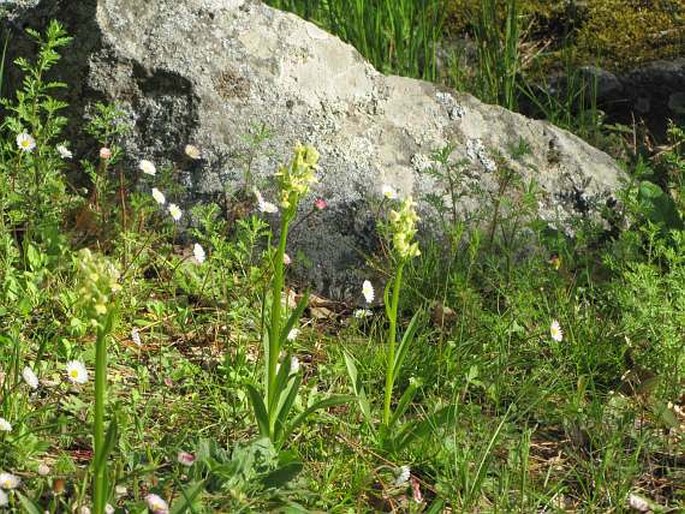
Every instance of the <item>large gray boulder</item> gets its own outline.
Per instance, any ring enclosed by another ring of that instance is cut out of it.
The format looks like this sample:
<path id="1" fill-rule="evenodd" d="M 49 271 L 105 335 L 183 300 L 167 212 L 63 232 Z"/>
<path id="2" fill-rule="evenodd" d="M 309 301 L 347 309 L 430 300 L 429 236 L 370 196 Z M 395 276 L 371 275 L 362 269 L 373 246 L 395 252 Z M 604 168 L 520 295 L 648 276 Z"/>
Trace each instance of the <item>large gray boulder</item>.
<path id="1" fill-rule="evenodd" d="M 313 144 L 321 152 L 321 180 L 315 195 L 326 198 L 330 208 L 299 223 L 292 238 L 291 256 L 301 251 L 313 263 L 299 272 L 321 292 L 335 298 L 356 296 L 363 271 L 363 254 L 373 249 L 375 238 L 371 206 L 379 199 L 382 184 L 390 184 L 403 194 L 412 194 L 419 199 L 436 186 L 421 170 L 430 165 L 432 152 L 449 144 L 454 145 L 452 160 L 471 159 L 470 174 L 482 189 L 493 191 L 497 184 L 487 168 L 495 151 L 527 180 L 534 179 L 541 189 L 540 214 L 559 229 L 570 230 L 569 219 L 577 215 L 594 216 L 612 200 L 623 175 L 612 159 L 566 131 L 481 102 L 469 95 L 445 90 L 426 82 L 378 73 L 355 49 L 306 21 L 250 0 L 41 0 L 18 12 L 9 25 L 42 27 L 53 17 L 63 22 L 75 39 L 60 70 L 60 77 L 72 84 L 67 96 L 75 118 L 87 113 L 95 101 L 118 101 L 134 124 L 134 132 L 124 144 L 133 159 L 182 162 L 182 147 L 191 142 L 202 148 L 203 160 L 192 169 L 183 163 L 189 188 L 195 196 L 237 187 L 245 165 L 245 136 L 251 127 L 264 125 L 273 132 L 251 164 L 256 176 L 265 177 L 289 157 L 295 141 Z M 478 206 L 478 198 L 466 195 L 458 208 L 465 211 Z M 431 209 L 420 201 L 425 227 L 431 227 Z M 11 53 L 25 53 L 30 48 L 14 38 Z M 512 156 L 522 141 L 529 147 L 525 155 Z"/>

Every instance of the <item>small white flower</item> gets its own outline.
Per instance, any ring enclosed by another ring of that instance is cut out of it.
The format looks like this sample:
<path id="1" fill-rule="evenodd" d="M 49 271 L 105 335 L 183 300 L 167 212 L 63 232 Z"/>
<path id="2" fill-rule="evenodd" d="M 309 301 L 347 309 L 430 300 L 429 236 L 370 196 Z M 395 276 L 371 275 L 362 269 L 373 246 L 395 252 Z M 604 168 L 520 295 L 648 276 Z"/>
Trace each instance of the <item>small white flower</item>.
<path id="1" fill-rule="evenodd" d="M 154 199 L 158 204 L 163 205 L 166 203 L 166 199 L 164 194 L 157 188 L 152 188 L 151 192 Z"/>
<path id="2" fill-rule="evenodd" d="M 39 381 L 38 378 L 31 368 L 27 366 L 22 371 L 22 376 L 26 384 L 32 389 L 37 389 L 39 385 Z"/>
<path id="3" fill-rule="evenodd" d="M 40 476 L 48 476 L 50 472 L 50 468 L 46 463 L 42 462 L 42 463 L 38 465 L 37 472 Z"/>
<path id="4" fill-rule="evenodd" d="M 385 198 L 393 200 L 398 198 L 398 195 L 396 190 L 391 186 L 387 184 L 383 184 L 381 187 L 381 192 L 382 194 Z"/>
<path id="5" fill-rule="evenodd" d="M 254 193 L 257 199 L 258 207 L 259 211 L 262 212 L 272 214 L 278 212 L 278 207 L 274 204 L 270 202 L 264 200 L 260 192 L 255 188 Z"/>
<path id="6" fill-rule="evenodd" d="M 4 418 L 0 417 L 0 431 L 11 432 L 12 430 L 12 425 Z"/>
<path id="7" fill-rule="evenodd" d="M 296 328 L 294 328 L 290 330 L 287 336 L 287 340 L 289 341 L 293 341 L 299 336 L 300 332 L 300 330 Z"/>
<path id="8" fill-rule="evenodd" d="M 174 221 L 179 221 L 182 216 L 182 210 L 174 203 L 170 203 L 168 206 L 168 211 Z"/>
<path id="9" fill-rule="evenodd" d="M 203 248 L 199 243 L 195 243 L 193 249 L 193 254 L 197 262 L 200 264 L 204 263 L 206 259 L 206 254 Z"/>
<path id="10" fill-rule="evenodd" d="M 14 489 L 18 487 L 21 481 L 18 476 L 6 472 L 2 472 L 4 473 L 0 473 L 0 488 L 6 490 L 10 490 Z"/>
<path id="11" fill-rule="evenodd" d="M 0 489 L 0 507 L 3 507 L 8 505 L 9 503 L 9 499 L 8 495 L 4 491 Z"/>
<path id="12" fill-rule="evenodd" d="M 115 508 L 110 504 L 106 504 L 105 507 L 105 514 L 114 514 L 115 512 Z"/>
<path id="13" fill-rule="evenodd" d="M 290 368 L 292 374 L 298 373 L 300 369 L 300 363 L 299 359 L 295 356 L 294 355 L 291 359 L 291 370 Z"/>
<path id="14" fill-rule="evenodd" d="M 140 335 L 139 329 L 134 327 L 131 331 L 131 340 L 138 346 L 142 346 L 142 343 Z"/>
<path id="15" fill-rule="evenodd" d="M 179 451 L 177 455 L 177 461 L 182 465 L 190 467 L 195 462 L 196 458 L 192 453 L 187 452 L 183 451 Z"/>
<path id="16" fill-rule="evenodd" d="M 115 495 L 118 496 L 124 496 L 128 494 L 128 491 L 126 486 L 122 485 L 116 485 L 115 488 Z"/>
<path id="17" fill-rule="evenodd" d="M 79 514 L 91 514 L 91 511 L 90 507 L 86 506 L 81 506 L 79 509 Z"/>
<path id="18" fill-rule="evenodd" d="M 148 175 L 154 176 L 156 173 L 156 168 L 154 164 L 150 161 L 148 160 L 141 160 L 139 163 L 139 169 L 144 173 Z"/>
<path id="19" fill-rule="evenodd" d="M 394 483 L 395 486 L 401 486 L 405 484 L 409 481 L 411 475 L 411 471 L 409 465 L 404 465 L 399 468 L 399 471 Z"/>
<path id="20" fill-rule="evenodd" d="M 360 319 L 372 316 L 372 311 L 368 309 L 363 309 L 359 308 L 361 309 L 356 309 L 353 313 L 353 317 Z"/>
<path id="21" fill-rule="evenodd" d="M 30 152 L 34 150 L 36 146 L 36 142 L 34 138 L 29 134 L 25 131 L 17 135 L 16 140 L 17 145 L 21 151 L 26 152 Z"/>
<path id="22" fill-rule="evenodd" d="M 201 157 L 201 153 L 198 147 L 194 145 L 190 144 L 187 144 L 184 149 L 185 154 L 191 159 L 196 160 L 200 159 Z"/>
<path id="23" fill-rule="evenodd" d="M 66 368 L 68 377 L 71 382 L 78 384 L 85 384 L 88 380 L 88 372 L 85 366 L 82 362 L 76 360 L 72 360 L 67 363 Z"/>
<path id="24" fill-rule="evenodd" d="M 146 503 L 153 514 L 168 514 L 169 510 L 168 503 L 159 496 L 155 494 L 148 494 L 145 498 Z"/>
<path id="25" fill-rule="evenodd" d="M 558 321 L 557 320 L 553 320 L 550 327 L 550 334 L 552 339 L 560 343 L 563 339 L 563 332 Z"/>
<path id="26" fill-rule="evenodd" d="M 284 253 L 283 258 L 283 262 L 286 266 L 290 265 L 292 261 L 290 257 L 287 253 Z"/>
<path id="27" fill-rule="evenodd" d="M 651 508 L 649 502 L 644 498 L 636 494 L 632 493 L 628 496 L 628 503 L 631 508 L 640 512 L 651 512 Z"/>
<path id="28" fill-rule="evenodd" d="M 72 152 L 64 145 L 56 145 L 56 149 L 62 159 L 71 159 L 73 156 Z"/>
<path id="29" fill-rule="evenodd" d="M 375 294 L 373 286 L 369 280 L 365 280 L 363 283 L 362 288 L 362 293 L 367 303 L 372 303 L 375 297 Z"/>

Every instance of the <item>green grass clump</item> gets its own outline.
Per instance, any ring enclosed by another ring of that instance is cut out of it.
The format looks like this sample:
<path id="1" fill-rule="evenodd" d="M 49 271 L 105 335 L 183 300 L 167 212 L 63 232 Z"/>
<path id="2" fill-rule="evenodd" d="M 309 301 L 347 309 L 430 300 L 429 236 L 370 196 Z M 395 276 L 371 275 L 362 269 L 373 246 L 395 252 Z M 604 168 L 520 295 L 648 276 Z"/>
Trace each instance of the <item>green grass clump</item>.
<path id="1" fill-rule="evenodd" d="M 266 3 L 274 7 L 290 11 L 316 23 L 352 45 L 380 71 L 430 80 L 434 80 L 437 76 L 436 63 L 436 45 L 441 35 L 444 14 L 442 0 L 396 0 L 392 1 L 342 0 L 325 1 L 317 0 L 271 0 Z"/>
<path id="2" fill-rule="evenodd" d="M 0 123 L 0 505 L 6 512 L 172 512 L 624 512 L 641 502 L 655 512 L 683 511 L 685 432 L 685 299 L 684 170 L 685 127 L 671 125 L 668 145 L 650 159 L 636 156 L 611 233 L 604 222 L 575 218 L 573 238 L 537 219 L 540 191 L 491 149 L 479 148 L 479 162 L 453 160 L 453 145 L 437 149 L 427 173 L 442 193 L 419 199 L 433 207 L 444 239 L 416 241 L 421 224 L 413 202 L 386 187 L 381 197 L 368 199 L 379 216 L 379 253 L 369 259 L 368 279 L 359 285 L 359 298 L 336 303 L 295 290 L 289 283 L 288 228 L 327 207 L 324 199 L 314 200 L 318 155 L 312 147 L 297 146 L 291 162 L 263 181 L 252 175 L 251 164 L 271 130 L 258 126 L 247 140 L 243 183 L 226 192 L 227 204 L 188 205 L 178 179 L 179 171 L 203 152 L 188 141 L 185 160 L 173 166 L 127 158 L 120 144 L 129 127 L 118 107 L 100 104 L 82 126 L 93 151 L 74 157 L 62 135 L 66 121 L 51 94 L 61 84 L 45 82 L 41 71 L 59 62 L 58 50 L 70 42 L 61 26 L 53 22 L 44 35 L 34 33 L 38 58 L 14 63 L 27 74 L 25 89 L 2 101 L 6 115 Z M 468 180 L 485 165 L 493 175 L 497 189 L 489 195 Z M 477 198 L 480 208 L 466 218 L 458 206 L 463 196 Z M 68 184 L 66 170 L 84 172 L 85 190 Z M 523 138 L 511 153 L 523 162 L 531 147 Z M 281 221 L 277 238 L 272 231 L 273 221 Z"/>

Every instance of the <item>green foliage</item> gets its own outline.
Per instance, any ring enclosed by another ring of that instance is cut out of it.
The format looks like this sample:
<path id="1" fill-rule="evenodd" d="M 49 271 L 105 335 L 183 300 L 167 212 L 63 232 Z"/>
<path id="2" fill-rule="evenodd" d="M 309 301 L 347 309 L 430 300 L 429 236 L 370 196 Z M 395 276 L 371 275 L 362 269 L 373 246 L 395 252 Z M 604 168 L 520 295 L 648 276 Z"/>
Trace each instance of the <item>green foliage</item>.
<path id="1" fill-rule="evenodd" d="M 20 57 L 14 63 L 24 74 L 22 89 L 16 92 L 16 100 L 2 99 L 1 104 L 7 114 L 0 125 L 3 143 L 0 149 L 0 224 L 5 230 L 27 233 L 29 237 L 53 230 L 62 218 L 69 200 L 61 172 L 63 165 L 55 146 L 67 121 L 59 112 L 66 107 L 65 103 L 50 96 L 56 90 L 66 87 L 64 83 L 45 80 L 45 74 L 60 60 L 59 49 L 68 45 L 71 40 L 59 23 L 52 21 L 43 36 L 29 28 L 28 33 L 39 47 L 35 61 Z"/>
<path id="2" fill-rule="evenodd" d="M 293 305 L 285 256 L 289 229 L 297 224 L 301 205 L 314 181 L 318 155 L 311 147 L 298 147 L 290 163 L 276 172 L 277 205 L 248 196 L 253 184 L 252 161 L 271 130 L 262 126 L 248 135 L 242 191 L 228 195 L 231 205 L 201 204 L 177 212 L 188 229 L 182 233 L 168 206 L 182 191 L 175 179 L 179 169 L 161 166 L 154 176 L 130 171 L 118 142 L 127 127 L 117 106 L 95 106 L 85 133 L 111 152 L 77 164 L 91 181 L 87 200 L 66 193 L 59 112 L 36 70 L 56 63 L 64 32 L 53 24 L 41 41 L 38 62 L 18 61 L 29 77 L 16 102 L 4 101 L 10 119 L 1 125 L 0 216 L 0 470 L 21 476 L 19 487 L 7 490 L 8 512 L 72 512 L 83 507 L 145 513 L 153 501 L 166 504 L 169 512 L 442 512 L 623 511 L 636 493 L 655 511 L 682 510 L 685 500 L 677 486 L 682 482 L 685 367 L 682 328 L 685 324 L 684 129 L 673 123 L 667 144 L 655 155 L 636 158 L 620 204 L 623 212 L 612 234 L 589 220 L 576 220 L 572 238 L 537 219 L 538 188 L 519 177 L 531 144 L 522 138 L 502 155 L 470 140 L 468 160 L 454 161 L 454 146 L 438 148 L 426 173 L 442 191 L 428 198 L 447 237 L 445 241 L 417 241 L 421 231 L 412 200 L 383 198 L 379 205 L 381 246 L 373 280 L 385 284 L 383 295 L 349 317 L 348 307 L 305 293 Z M 468 197 L 481 207 L 467 218 L 458 207 Z M 33 201 L 35 170 L 43 171 L 42 196 Z M 474 169 L 490 172 L 490 187 L 473 182 Z M 36 143 L 19 148 L 16 137 L 26 130 Z M 280 208 L 277 238 L 268 219 Z M 505 25 L 488 34 L 500 38 Z"/>

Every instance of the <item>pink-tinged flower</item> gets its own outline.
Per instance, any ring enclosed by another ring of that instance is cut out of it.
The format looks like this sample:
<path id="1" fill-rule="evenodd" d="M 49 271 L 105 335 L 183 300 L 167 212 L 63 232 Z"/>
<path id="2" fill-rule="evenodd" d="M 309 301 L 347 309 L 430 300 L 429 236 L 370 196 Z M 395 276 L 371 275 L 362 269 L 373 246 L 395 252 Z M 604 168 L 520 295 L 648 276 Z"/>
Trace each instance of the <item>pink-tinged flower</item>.
<path id="1" fill-rule="evenodd" d="M 102 147 L 99 152 L 99 154 L 100 158 L 104 160 L 110 160 L 112 156 L 112 150 L 106 147 Z"/>
<path id="2" fill-rule="evenodd" d="M 318 210 L 322 210 L 328 207 L 328 204 L 326 200 L 322 198 L 317 198 L 314 202 L 314 207 Z"/>
<path id="3" fill-rule="evenodd" d="M 287 253 L 284 253 L 283 258 L 283 262 L 285 266 L 290 265 L 292 261 L 290 257 Z"/>
<path id="4" fill-rule="evenodd" d="M 412 476 L 410 479 L 410 482 L 412 490 L 412 496 L 415 503 L 420 504 L 424 501 L 422 493 L 420 487 L 420 481 Z"/>
<path id="5" fill-rule="evenodd" d="M 196 459 L 195 455 L 191 453 L 183 451 L 179 451 L 177 457 L 177 461 L 181 464 L 185 466 L 192 466 Z"/>
<path id="6" fill-rule="evenodd" d="M 149 494 L 144 498 L 150 510 L 154 514 L 169 514 L 169 507 L 166 501 L 165 501 L 159 496 L 155 494 Z"/>

